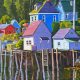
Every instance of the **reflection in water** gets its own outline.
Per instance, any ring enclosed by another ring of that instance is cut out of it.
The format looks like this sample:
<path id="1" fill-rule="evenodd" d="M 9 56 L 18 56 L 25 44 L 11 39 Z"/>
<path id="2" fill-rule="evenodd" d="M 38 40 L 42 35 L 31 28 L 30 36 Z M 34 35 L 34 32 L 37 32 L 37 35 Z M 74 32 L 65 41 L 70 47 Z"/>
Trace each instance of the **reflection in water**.
<path id="1" fill-rule="evenodd" d="M 35 55 L 35 59 L 37 66 L 37 70 L 32 70 L 31 67 L 28 67 L 28 62 L 26 58 L 25 63 L 25 65 L 23 65 L 23 54 L 20 55 L 22 56 L 17 56 L 17 54 L 14 54 L 14 62 L 13 61 L 12 57 L 13 57 L 11 53 L 11 55 L 7 55 L 5 51 L 4 56 L 5 57 L 1 57 L 1 60 L 3 64 L 1 64 L 1 72 L 3 79 L 0 79 L 1 80 L 43 80 L 43 76 L 44 78 L 44 80 L 53 80 L 51 79 L 52 77 L 52 72 L 50 68 L 45 69 L 45 66 L 44 69 L 44 76 L 42 75 L 43 71 L 42 73 L 42 68 L 40 68 L 40 66 L 36 53 Z M 80 76 L 80 72 L 78 70 L 78 74 L 77 71 L 76 70 L 70 71 L 67 70 L 67 71 L 63 69 L 60 68 L 60 66 L 59 66 L 59 70 L 56 70 L 56 68 L 54 69 L 55 75 L 55 80 L 57 80 L 57 76 L 56 76 L 58 72 L 59 75 L 58 80 L 74 80 L 79 77 L 80 77 Z M 14 63 L 14 67 L 12 66 L 13 64 Z M 20 59 L 17 58 L 20 57 Z M 79 80 L 80 80 L 80 79 L 76 79 Z M 73 72 L 73 76 L 72 74 Z M 77 75 L 78 75 L 79 75 L 78 77 Z M 69 79 L 68 77 L 69 75 Z"/>

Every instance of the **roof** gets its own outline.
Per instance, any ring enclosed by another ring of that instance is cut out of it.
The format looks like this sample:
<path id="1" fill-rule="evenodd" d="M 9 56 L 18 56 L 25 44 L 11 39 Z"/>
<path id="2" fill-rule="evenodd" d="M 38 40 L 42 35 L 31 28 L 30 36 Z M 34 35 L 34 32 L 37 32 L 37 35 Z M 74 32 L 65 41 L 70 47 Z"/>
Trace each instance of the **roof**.
<path id="1" fill-rule="evenodd" d="M 25 31 L 23 35 L 24 36 L 30 36 L 34 34 L 37 29 L 39 25 L 42 21 L 33 21 L 28 27 Z"/>
<path id="2" fill-rule="evenodd" d="M 67 12 L 72 12 L 73 10 L 73 6 L 70 5 L 70 1 L 66 0 L 62 1 L 61 1 L 63 8 L 64 11 Z"/>
<path id="3" fill-rule="evenodd" d="M 59 13 L 55 6 L 52 4 L 54 3 L 49 0 L 47 0 L 49 1 L 45 0 L 38 10 L 32 10 L 31 14 L 32 13 Z"/>
<path id="4" fill-rule="evenodd" d="M 16 28 L 20 28 L 21 27 L 17 21 L 18 20 L 13 19 L 11 22 L 12 25 Z"/>
<path id="5" fill-rule="evenodd" d="M 6 27 L 10 25 L 11 24 L 0 24 L 0 29 L 5 29 Z"/>
<path id="6" fill-rule="evenodd" d="M 65 38 L 66 34 L 70 31 L 70 28 L 65 28 L 67 29 L 61 29 L 52 37 L 55 39 L 60 38 L 58 39 L 62 39 Z"/>

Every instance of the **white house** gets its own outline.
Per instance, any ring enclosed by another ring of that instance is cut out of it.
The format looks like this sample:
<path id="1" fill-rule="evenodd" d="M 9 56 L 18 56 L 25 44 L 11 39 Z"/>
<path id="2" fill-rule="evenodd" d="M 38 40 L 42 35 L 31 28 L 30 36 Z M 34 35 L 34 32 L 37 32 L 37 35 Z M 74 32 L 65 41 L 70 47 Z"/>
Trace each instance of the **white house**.
<path id="1" fill-rule="evenodd" d="M 77 40 L 79 40 L 79 36 L 77 34 L 73 29 L 67 28 L 65 29 L 60 29 L 53 37 L 53 48 L 55 49 L 68 50 L 72 50 L 72 49 L 76 50 L 80 50 L 80 42 Z"/>

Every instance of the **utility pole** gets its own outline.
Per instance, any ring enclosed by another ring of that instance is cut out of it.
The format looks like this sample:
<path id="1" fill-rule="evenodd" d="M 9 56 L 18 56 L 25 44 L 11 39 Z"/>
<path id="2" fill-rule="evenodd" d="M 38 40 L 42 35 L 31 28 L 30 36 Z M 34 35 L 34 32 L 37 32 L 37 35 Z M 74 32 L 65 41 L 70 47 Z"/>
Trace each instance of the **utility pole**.
<path id="1" fill-rule="evenodd" d="M 75 6 L 76 8 L 75 3 L 76 3 L 75 0 L 73 0 L 73 28 L 75 31 L 75 20 L 76 18 L 75 13 L 76 15 L 75 10 Z"/>

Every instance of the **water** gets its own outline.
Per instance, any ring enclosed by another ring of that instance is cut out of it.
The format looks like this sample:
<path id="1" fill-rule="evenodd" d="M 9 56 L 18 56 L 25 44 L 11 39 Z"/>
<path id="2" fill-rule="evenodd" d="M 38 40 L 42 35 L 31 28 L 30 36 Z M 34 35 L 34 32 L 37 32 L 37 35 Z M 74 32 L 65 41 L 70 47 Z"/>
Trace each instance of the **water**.
<path id="1" fill-rule="evenodd" d="M 43 74 L 41 62 L 39 59 L 40 57 L 40 55 L 34 55 L 33 57 L 27 56 L 27 57 L 26 59 L 26 54 L 18 54 L 20 55 L 14 54 L 12 56 L 12 52 L 11 54 L 6 53 L 8 54 L 2 53 L 5 55 L 1 55 L 1 62 L 2 60 L 1 65 L 1 69 L 0 80 L 48 80 L 52 80 L 52 69 L 50 64 L 47 69 L 47 67 L 44 67 L 44 76 Z M 55 74 L 54 79 L 55 80 L 80 80 L 80 69 L 75 68 L 77 69 L 76 70 L 70 69 L 64 69 L 64 66 L 63 65 L 59 65 L 59 69 L 58 71 L 55 64 L 54 69 L 55 67 L 54 72 L 54 76 Z M 59 76 L 57 76 L 57 74 L 58 72 Z M 30 58 L 30 59 L 27 58 L 31 57 Z M 1 78 L 2 76 L 2 79 Z"/>

